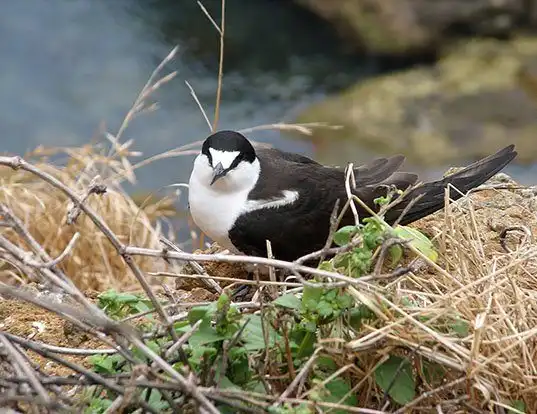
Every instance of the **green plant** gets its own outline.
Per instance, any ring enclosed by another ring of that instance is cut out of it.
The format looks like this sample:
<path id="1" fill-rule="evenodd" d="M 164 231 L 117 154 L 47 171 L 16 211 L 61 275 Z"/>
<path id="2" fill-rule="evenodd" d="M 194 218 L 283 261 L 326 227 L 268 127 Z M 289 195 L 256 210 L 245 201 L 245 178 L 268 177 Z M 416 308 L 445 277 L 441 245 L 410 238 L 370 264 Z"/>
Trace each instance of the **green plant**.
<path id="1" fill-rule="evenodd" d="M 113 290 L 109 290 L 98 295 L 98 306 L 105 311 L 110 316 L 116 319 L 121 319 L 127 316 L 137 313 L 148 311 L 151 309 L 151 303 L 148 299 L 144 299 L 143 295 L 117 292 Z"/>
<path id="2" fill-rule="evenodd" d="M 416 390 L 416 382 L 411 365 L 407 358 L 403 358 L 395 355 L 390 355 L 388 359 L 376 368 L 375 373 L 375 380 L 381 389 L 385 392 L 396 402 L 402 405 L 407 404 L 415 398 Z"/>
<path id="3" fill-rule="evenodd" d="M 398 264 L 403 255 L 402 242 L 406 242 L 412 247 L 433 261 L 437 260 L 438 254 L 431 241 L 417 229 L 399 225 L 394 228 L 390 226 L 379 216 L 365 217 L 359 225 L 348 225 L 341 228 L 333 235 L 333 242 L 342 248 L 355 240 L 359 241 L 355 247 L 336 256 L 330 260 L 321 263 L 321 268 L 329 270 L 337 270 L 345 273 L 352 277 L 360 277 L 370 272 L 376 251 L 389 241 L 395 240 L 387 247 L 392 260 L 392 265 Z M 389 199 L 381 198 L 374 200 L 379 203 L 386 203 Z"/>

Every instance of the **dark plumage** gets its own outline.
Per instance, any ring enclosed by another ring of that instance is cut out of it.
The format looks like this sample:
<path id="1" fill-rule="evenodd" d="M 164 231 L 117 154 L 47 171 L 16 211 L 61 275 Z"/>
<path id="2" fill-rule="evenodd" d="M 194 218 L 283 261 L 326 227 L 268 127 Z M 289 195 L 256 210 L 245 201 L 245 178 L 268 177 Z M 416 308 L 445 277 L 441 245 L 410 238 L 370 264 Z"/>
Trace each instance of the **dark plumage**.
<path id="1" fill-rule="evenodd" d="M 329 231 L 330 215 L 338 198 L 342 204 L 347 200 L 344 169 L 326 167 L 306 157 L 273 149 L 257 149 L 257 153 L 261 166 L 261 176 L 255 188 L 249 193 L 249 199 L 262 199 L 271 194 L 278 194 L 283 190 L 299 190 L 300 197 L 293 205 L 272 209 L 262 209 L 240 216 L 229 233 L 232 243 L 245 253 L 251 255 L 266 256 L 266 239 L 270 240 L 273 253 L 276 258 L 290 261 L 324 247 Z M 450 184 L 460 191 L 450 190 L 450 196 L 454 201 L 471 189 L 483 183 L 502 169 L 517 155 L 511 144 L 495 154 L 474 163 L 460 171 L 441 180 L 423 184 L 410 191 L 400 202 L 387 212 L 385 219 L 390 225 L 397 220 L 409 202 L 417 196 L 423 195 L 400 220 L 400 224 L 408 224 L 443 208 L 446 185 Z M 376 159 L 355 169 L 356 188 L 353 192 L 374 211 L 378 211 L 378 206 L 373 202 L 375 198 L 386 195 L 390 185 L 394 185 L 402 191 L 417 183 L 418 177 L 415 173 L 396 172 L 406 158 L 399 156 Z M 349 208 L 342 221 L 341 226 L 355 223 Z M 370 215 L 357 204 L 358 213 L 361 220 Z"/>

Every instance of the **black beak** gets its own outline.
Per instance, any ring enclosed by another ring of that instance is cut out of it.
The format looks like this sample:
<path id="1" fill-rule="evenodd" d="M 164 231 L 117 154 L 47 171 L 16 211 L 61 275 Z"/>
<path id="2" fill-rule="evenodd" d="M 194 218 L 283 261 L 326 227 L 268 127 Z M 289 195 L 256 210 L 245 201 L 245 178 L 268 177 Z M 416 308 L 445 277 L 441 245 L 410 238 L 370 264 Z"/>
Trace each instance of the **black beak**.
<path id="1" fill-rule="evenodd" d="M 211 182 L 210 185 L 212 185 L 220 178 L 224 177 L 227 173 L 227 171 L 223 168 L 222 163 L 219 162 L 213 169 L 213 177 Z"/>

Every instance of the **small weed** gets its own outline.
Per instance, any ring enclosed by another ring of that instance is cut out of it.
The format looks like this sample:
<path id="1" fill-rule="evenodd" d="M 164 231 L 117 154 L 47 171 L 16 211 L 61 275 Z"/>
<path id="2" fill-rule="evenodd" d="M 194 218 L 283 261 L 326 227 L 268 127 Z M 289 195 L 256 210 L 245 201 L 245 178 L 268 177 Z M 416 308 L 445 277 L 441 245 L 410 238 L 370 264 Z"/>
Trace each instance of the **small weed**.
<path id="1" fill-rule="evenodd" d="M 432 243 L 424 234 L 417 230 L 406 226 L 398 226 L 393 228 L 385 223 L 382 219 L 372 216 L 363 219 L 361 224 L 355 225 L 348 225 L 341 228 L 334 234 L 334 243 L 342 247 L 357 239 L 360 243 L 350 251 L 339 255 L 321 264 L 321 268 L 328 270 L 336 270 L 353 277 L 360 277 L 370 272 L 377 249 L 381 248 L 383 244 L 391 239 L 405 241 L 414 248 L 433 261 L 437 260 L 438 254 Z M 393 243 L 388 249 L 393 266 L 399 263 L 403 255 L 402 245 L 398 243 Z"/>
<path id="2" fill-rule="evenodd" d="M 121 319 L 133 314 L 149 311 L 151 303 L 148 299 L 144 299 L 142 295 L 127 293 L 122 293 L 111 290 L 105 292 L 98 295 L 98 306 L 106 312 L 111 317 L 117 319 Z"/>

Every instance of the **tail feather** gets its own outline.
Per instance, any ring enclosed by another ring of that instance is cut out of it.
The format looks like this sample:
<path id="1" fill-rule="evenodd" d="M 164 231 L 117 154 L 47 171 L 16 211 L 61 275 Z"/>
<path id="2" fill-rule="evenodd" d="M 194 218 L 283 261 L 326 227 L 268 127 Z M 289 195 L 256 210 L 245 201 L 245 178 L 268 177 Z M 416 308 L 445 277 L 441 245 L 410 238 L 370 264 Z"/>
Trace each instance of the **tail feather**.
<path id="1" fill-rule="evenodd" d="M 379 158 L 374 160 L 368 164 L 355 168 L 355 178 L 356 186 L 360 187 L 364 185 L 371 185 L 379 183 L 391 177 L 398 169 L 404 161 L 405 157 L 401 155 L 397 155 L 389 158 Z"/>
<path id="2" fill-rule="evenodd" d="M 450 191 L 450 198 L 456 200 L 460 198 L 470 190 L 482 184 L 500 171 L 516 157 L 517 153 L 514 149 L 514 145 L 509 145 L 496 153 L 477 161 L 461 170 L 440 180 L 419 185 L 406 194 L 400 203 L 394 206 L 395 207 L 386 213 L 386 220 L 389 222 L 394 222 L 398 219 L 405 208 L 412 200 L 421 195 L 421 197 L 400 220 L 400 224 L 407 224 L 420 219 L 441 209 L 444 207 L 444 201 L 445 189 L 449 184 L 453 187 Z"/>

